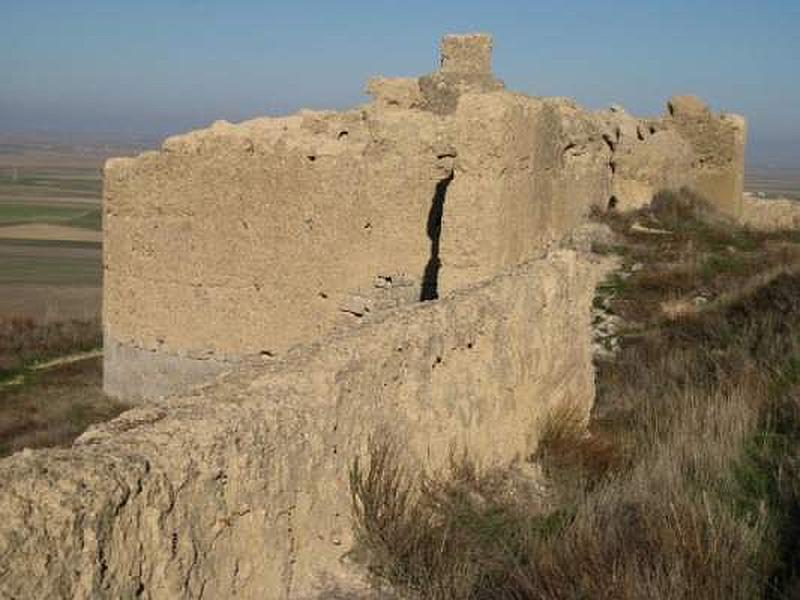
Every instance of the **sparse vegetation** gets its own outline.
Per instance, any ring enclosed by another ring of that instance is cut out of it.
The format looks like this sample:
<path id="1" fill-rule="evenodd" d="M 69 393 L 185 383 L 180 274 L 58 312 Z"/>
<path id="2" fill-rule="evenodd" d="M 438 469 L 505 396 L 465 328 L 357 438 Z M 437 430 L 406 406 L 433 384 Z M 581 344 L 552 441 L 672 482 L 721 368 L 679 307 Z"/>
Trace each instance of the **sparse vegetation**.
<path id="1" fill-rule="evenodd" d="M 89 358 L 47 369 L 40 369 L 36 366 L 43 361 L 99 348 L 102 340 L 99 320 L 38 322 L 30 317 L 0 318 L 0 457 L 20 449 L 69 444 L 91 424 L 113 418 L 128 406 L 104 396 L 102 389 L 102 367 L 100 357 Z"/>
<path id="2" fill-rule="evenodd" d="M 407 471 L 396 447 L 386 442 L 371 444 L 367 465 L 357 462 L 350 473 L 358 547 L 374 575 L 423 598 L 608 599 L 800 598 L 800 298 L 800 255 L 793 234 L 756 234 L 719 224 L 695 207 L 696 198 L 661 198 L 655 210 L 607 218 L 624 243 L 628 277 L 610 281 L 612 310 L 626 321 L 621 350 L 615 358 L 598 363 L 598 400 L 589 430 L 570 410 L 551 415 L 531 463 L 484 473 L 464 456 L 455 461 L 450 473 L 418 476 Z M 633 221 L 672 231 L 670 235 L 651 236 L 630 231 Z M 682 299 L 693 309 L 670 313 L 665 306 Z M 539 477 L 521 476 L 528 469 L 538 470 Z"/>
<path id="3" fill-rule="evenodd" d="M 0 384 L 0 458 L 24 448 L 36 448 L 68 445 L 92 424 L 112 419 L 126 409 L 127 405 L 107 397 L 102 393 L 102 371 L 101 358 L 92 358 L 41 371 L 27 371 L 23 372 L 24 382 L 14 385 Z"/>
<path id="4" fill-rule="evenodd" d="M 18 372 L 32 363 L 67 354 L 95 349 L 102 345 L 102 335 L 99 319 L 87 320 L 70 320 L 41 323 L 30 317 L 0 317 L 0 381 Z"/>

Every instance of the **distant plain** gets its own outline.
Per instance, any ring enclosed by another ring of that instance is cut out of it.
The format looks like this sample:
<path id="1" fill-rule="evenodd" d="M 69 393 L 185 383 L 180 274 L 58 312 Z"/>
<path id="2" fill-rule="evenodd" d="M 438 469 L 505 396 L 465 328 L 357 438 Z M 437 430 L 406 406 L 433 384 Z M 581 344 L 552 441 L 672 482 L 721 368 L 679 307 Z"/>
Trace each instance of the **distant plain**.
<path id="1" fill-rule="evenodd" d="M 39 137 L 0 136 L 0 457 L 25 447 L 67 445 L 93 422 L 108 420 L 123 410 L 125 405 L 105 396 L 102 390 L 102 361 L 94 351 L 101 345 L 100 315 L 102 291 L 102 164 L 107 157 L 134 153 L 143 148 L 83 140 L 73 143 Z"/>
<path id="2" fill-rule="evenodd" d="M 0 316 L 24 316 L 39 321 L 98 318 L 101 302 L 102 266 L 102 165 L 109 156 L 133 154 L 146 148 L 143 144 L 111 143 L 84 138 L 74 140 L 36 135 L 0 135 Z"/>

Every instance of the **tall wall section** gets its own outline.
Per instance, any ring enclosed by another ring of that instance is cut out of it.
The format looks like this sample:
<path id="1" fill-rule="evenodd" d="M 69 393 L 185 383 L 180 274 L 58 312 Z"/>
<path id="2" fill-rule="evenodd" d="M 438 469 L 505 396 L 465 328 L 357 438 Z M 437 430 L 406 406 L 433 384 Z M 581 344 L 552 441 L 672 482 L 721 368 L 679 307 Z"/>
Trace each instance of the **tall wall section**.
<path id="1" fill-rule="evenodd" d="M 160 151 L 107 163 L 105 183 L 105 387 L 110 394 L 130 399 L 158 397 L 210 376 L 237 361 L 283 354 L 290 348 L 363 321 L 392 306 L 426 300 L 481 281 L 538 256 L 584 218 L 592 205 L 603 206 L 610 192 L 610 152 L 593 117 L 567 101 L 536 99 L 505 91 L 490 71 L 491 46 L 486 36 L 446 37 L 442 70 L 421 80 L 376 80 L 369 86 L 376 100 L 349 113 L 307 112 L 285 118 L 266 118 L 235 125 L 220 122 L 209 129 L 169 139 Z"/>

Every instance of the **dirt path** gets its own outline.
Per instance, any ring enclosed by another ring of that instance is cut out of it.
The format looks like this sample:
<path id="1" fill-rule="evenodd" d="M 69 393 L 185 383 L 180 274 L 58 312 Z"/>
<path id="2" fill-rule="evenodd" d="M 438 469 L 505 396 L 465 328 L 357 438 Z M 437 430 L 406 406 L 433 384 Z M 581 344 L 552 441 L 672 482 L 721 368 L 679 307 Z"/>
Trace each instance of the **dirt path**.
<path id="1" fill-rule="evenodd" d="M 0 226 L 0 238 L 7 239 L 42 240 L 72 241 L 85 242 L 102 242 L 102 232 L 93 230 L 63 225 L 41 223 L 36 224 L 32 224 Z"/>
<path id="2" fill-rule="evenodd" d="M 68 355 L 42 362 L 34 364 L 26 368 L 25 371 L 37 372 L 49 370 L 58 367 L 86 360 L 102 357 L 102 350 L 91 350 L 93 351 L 82 352 Z M 25 373 L 22 374 L 0 383 L 0 389 L 21 384 L 25 382 Z"/>

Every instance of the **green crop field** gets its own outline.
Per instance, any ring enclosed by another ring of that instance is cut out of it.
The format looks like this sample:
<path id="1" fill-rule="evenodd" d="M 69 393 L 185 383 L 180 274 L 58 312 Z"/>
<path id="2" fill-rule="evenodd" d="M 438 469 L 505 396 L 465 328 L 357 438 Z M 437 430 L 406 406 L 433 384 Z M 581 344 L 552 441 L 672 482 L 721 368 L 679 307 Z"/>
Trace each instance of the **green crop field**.
<path id="1" fill-rule="evenodd" d="M 46 223 L 101 230 L 101 213 L 100 209 L 102 182 L 100 170 L 96 168 L 31 168 L 5 167 L 0 169 L 0 227 L 8 225 L 33 224 Z"/>
<path id="2" fill-rule="evenodd" d="M 59 285 L 76 286 L 101 286 L 102 273 L 101 243 L 81 242 L 30 240 L 0 240 L 0 285 L 9 284 Z"/>
<path id="3" fill-rule="evenodd" d="M 101 229 L 101 209 L 85 205 L 46 204 L 33 202 L 25 203 L 13 203 L 0 201 L 0 226 L 36 223 L 44 223 L 64 225 L 99 230 Z"/>
<path id="4" fill-rule="evenodd" d="M 75 231 L 100 231 L 102 227 L 101 197 L 102 181 L 99 163 L 82 166 L 53 166 L 14 158 L 12 148 L 8 148 L 0 167 L 0 316 L 26 314 L 38 319 L 58 315 L 64 318 L 81 317 L 97 313 L 102 282 L 102 245 L 97 241 L 67 241 L 57 238 L 65 232 L 64 227 L 78 228 Z M 50 230 L 39 228 L 31 239 L 9 239 L 29 236 L 24 227 L 29 225 L 33 230 L 42 225 L 61 226 L 52 231 L 53 240 L 49 238 Z M 13 166 L 15 160 L 19 160 L 23 166 Z"/>

